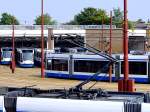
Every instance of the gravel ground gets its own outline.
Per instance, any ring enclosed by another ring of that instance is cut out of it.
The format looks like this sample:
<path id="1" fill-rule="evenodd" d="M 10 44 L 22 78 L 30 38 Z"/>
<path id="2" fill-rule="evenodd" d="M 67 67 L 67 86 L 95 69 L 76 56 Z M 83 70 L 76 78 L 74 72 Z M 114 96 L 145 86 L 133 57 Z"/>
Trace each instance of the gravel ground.
<path id="1" fill-rule="evenodd" d="M 40 69 L 38 68 L 16 68 L 14 74 L 12 74 L 10 69 L 9 66 L 4 66 L 0 65 L 0 87 L 22 87 L 35 85 L 34 88 L 47 89 L 51 89 L 58 88 L 56 89 L 62 88 L 66 88 L 66 89 L 74 86 L 80 83 L 80 81 L 72 80 L 55 79 L 51 78 L 41 78 L 40 75 Z M 112 90 L 117 91 L 117 83 L 109 83 L 103 82 L 99 82 L 93 87 L 96 88 L 102 88 L 108 90 Z M 136 90 L 139 91 L 143 91 L 145 92 L 150 91 L 150 84 L 136 84 Z M 84 87 L 87 88 L 94 84 L 96 82 L 91 82 Z"/>

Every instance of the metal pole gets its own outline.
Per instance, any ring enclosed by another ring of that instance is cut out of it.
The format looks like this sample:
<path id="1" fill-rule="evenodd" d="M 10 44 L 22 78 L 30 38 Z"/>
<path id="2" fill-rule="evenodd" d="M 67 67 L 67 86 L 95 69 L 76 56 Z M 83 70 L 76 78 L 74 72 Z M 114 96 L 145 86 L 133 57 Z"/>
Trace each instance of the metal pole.
<path id="1" fill-rule="evenodd" d="M 1 57 L 2 59 L 1 55 L 3 55 L 1 53 L 2 41 L 0 37 L 0 63 L 1 61 Z"/>
<path id="2" fill-rule="evenodd" d="M 110 11 L 110 42 L 109 46 L 110 44 L 109 49 L 109 53 L 111 57 L 112 53 L 112 11 Z M 109 72 L 109 81 L 111 84 L 112 80 L 112 65 L 110 65 Z"/>
<path id="3" fill-rule="evenodd" d="M 104 16 L 102 16 L 102 27 L 101 40 L 101 50 L 104 51 L 104 50 L 103 46 L 104 48 L 103 44 L 105 43 L 103 43 L 104 41 L 103 37 L 104 39 L 103 35 L 104 29 L 103 23 L 104 25 Z"/>
<path id="4" fill-rule="evenodd" d="M 43 6 L 44 8 L 43 4 L 44 6 L 43 0 L 41 0 L 41 77 L 44 78 L 45 77 L 44 74 L 44 11 Z"/>
<path id="5" fill-rule="evenodd" d="M 128 80 L 129 67 L 128 58 L 128 26 L 127 13 L 127 0 L 124 0 L 124 80 Z"/>
<path id="6" fill-rule="evenodd" d="M 14 25 L 14 21 L 13 19 L 12 30 L 13 28 L 12 35 L 12 61 L 11 65 L 12 73 L 14 73 L 15 69 L 15 43 L 14 30 L 15 30 Z"/>
<path id="7" fill-rule="evenodd" d="M 146 40 L 144 40 L 144 51 L 146 51 Z"/>
<path id="8" fill-rule="evenodd" d="M 124 55 L 124 78 L 123 80 L 119 80 L 118 83 L 118 91 L 127 92 L 134 92 L 135 90 L 135 85 L 134 87 L 135 81 L 132 79 L 129 80 L 129 69 L 128 54 L 128 26 L 127 11 L 127 0 L 124 0 L 124 19 L 123 34 L 123 41 Z"/>

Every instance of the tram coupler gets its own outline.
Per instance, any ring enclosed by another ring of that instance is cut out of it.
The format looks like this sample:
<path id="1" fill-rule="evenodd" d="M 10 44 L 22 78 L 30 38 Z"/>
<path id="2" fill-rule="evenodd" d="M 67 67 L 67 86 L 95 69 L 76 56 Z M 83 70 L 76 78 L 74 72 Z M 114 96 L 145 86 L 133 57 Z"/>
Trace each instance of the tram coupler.
<path id="1" fill-rule="evenodd" d="M 136 88 L 135 90 L 135 80 L 134 79 L 130 79 L 126 80 L 122 79 L 123 80 L 119 80 L 118 83 L 118 91 L 121 92 L 135 92 Z"/>

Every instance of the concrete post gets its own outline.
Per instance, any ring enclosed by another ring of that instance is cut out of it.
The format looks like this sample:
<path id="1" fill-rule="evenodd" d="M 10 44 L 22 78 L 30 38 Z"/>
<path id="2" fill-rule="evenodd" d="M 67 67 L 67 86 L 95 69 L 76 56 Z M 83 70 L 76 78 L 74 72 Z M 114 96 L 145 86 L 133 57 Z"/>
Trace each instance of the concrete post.
<path id="1" fill-rule="evenodd" d="M 50 28 L 48 30 L 48 40 L 47 45 L 48 43 L 48 49 L 50 50 L 54 50 L 54 41 L 53 34 L 53 30 L 54 29 Z"/>
<path id="2" fill-rule="evenodd" d="M 119 80 L 121 73 L 121 62 L 117 62 L 116 64 L 115 62 L 115 74 L 116 80 Z M 116 55 L 116 59 L 120 60 L 120 56 L 118 55 Z"/>
<path id="3" fill-rule="evenodd" d="M 68 64 L 69 72 L 69 76 L 72 75 L 73 75 L 74 69 L 74 67 L 73 56 L 72 53 L 69 57 L 69 66 Z"/>

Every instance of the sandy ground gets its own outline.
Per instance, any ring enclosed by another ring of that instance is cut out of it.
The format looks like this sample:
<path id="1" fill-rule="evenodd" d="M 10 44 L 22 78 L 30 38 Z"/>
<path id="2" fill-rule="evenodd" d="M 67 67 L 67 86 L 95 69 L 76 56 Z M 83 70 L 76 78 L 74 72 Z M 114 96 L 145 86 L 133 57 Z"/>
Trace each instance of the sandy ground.
<path id="1" fill-rule="evenodd" d="M 72 80 L 55 79 L 51 78 L 41 78 L 40 75 L 40 69 L 38 68 L 16 68 L 15 72 L 16 73 L 12 74 L 10 69 L 9 66 L 4 66 L 0 65 L 0 87 L 21 87 L 30 86 L 34 85 L 34 88 L 46 89 L 63 88 L 67 88 L 74 87 L 74 86 L 80 83 L 80 81 Z M 96 88 L 102 88 L 106 90 L 113 90 L 117 91 L 117 83 L 109 83 L 103 82 L 99 82 L 93 87 Z M 145 92 L 150 91 L 150 84 L 136 84 L 136 90 L 139 91 L 143 91 Z M 96 82 L 91 82 L 84 87 L 87 88 L 88 88 Z"/>

